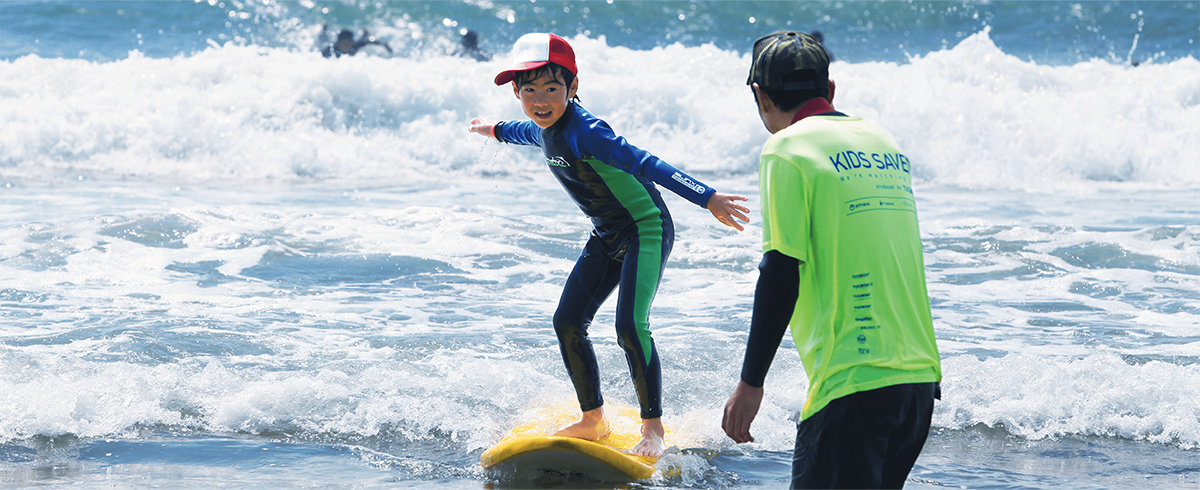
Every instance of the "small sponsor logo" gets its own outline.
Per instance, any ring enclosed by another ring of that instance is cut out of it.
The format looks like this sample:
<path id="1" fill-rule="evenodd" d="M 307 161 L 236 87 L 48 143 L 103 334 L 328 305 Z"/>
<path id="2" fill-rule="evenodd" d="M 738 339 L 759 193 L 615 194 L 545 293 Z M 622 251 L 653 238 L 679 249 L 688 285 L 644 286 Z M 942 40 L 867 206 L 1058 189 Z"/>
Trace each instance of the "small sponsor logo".
<path id="1" fill-rule="evenodd" d="M 556 157 L 547 158 L 546 163 L 550 166 L 560 167 L 565 168 L 569 168 L 570 166 L 564 158 L 560 156 L 554 156 Z"/>
<path id="2" fill-rule="evenodd" d="M 672 175 L 672 179 L 682 184 L 688 188 L 699 194 L 703 194 L 707 191 L 706 187 L 696 182 L 685 176 L 681 172 L 677 172 Z"/>

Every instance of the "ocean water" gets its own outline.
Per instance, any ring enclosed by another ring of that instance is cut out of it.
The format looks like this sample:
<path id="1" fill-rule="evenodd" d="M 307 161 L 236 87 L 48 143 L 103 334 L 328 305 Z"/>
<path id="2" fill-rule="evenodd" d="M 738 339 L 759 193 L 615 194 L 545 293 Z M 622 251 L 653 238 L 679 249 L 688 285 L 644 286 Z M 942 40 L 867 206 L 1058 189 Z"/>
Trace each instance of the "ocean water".
<path id="1" fill-rule="evenodd" d="M 777 29 L 822 30 L 833 54 L 837 109 L 873 120 L 893 133 L 912 161 L 935 324 L 946 376 L 929 443 L 910 476 L 908 488 L 1200 488 L 1200 1 L 934 2 L 325 1 L 31 2 L 4 0 L 0 10 L 0 488 L 425 488 L 604 487 L 606 483 L 571 480 L 502 481 L 478 467 L 478 455 L 537 404 L 573 397 L 549 323 L 559 291 L 589 228 L 540 163 L 537 150 L 490 143 L 465 131 L 472 116 L 523 117 L 509 90 L 491 83 L 517 36 L 549 30 L 569 38 L 578 53 L 582 103 L 627 138 L 724 191 L 750 196 L 753 222 L 742 234 L 721 226 L 706 212 L 668 193 L 679 236 L 651 317 L 663 362 L 670 449 L 654 478 L 624 488 L 778 488 L 785 485 L 806 378 L 787 338 L 771 370 L 753 444 L 735 445 L 720 431 L 720 413 L 740 369 L 759 257 L 756 158 L 766 136 L 744 83 L 752 40 Z M 608 304 L 592 329 L 608 399 L 635 403 Z M 315 51 L 320 24 L 368 30 L 393 48 L 326 60 Z M 475 29 L 492 62 L 452 55 L 465 29 Z"/>

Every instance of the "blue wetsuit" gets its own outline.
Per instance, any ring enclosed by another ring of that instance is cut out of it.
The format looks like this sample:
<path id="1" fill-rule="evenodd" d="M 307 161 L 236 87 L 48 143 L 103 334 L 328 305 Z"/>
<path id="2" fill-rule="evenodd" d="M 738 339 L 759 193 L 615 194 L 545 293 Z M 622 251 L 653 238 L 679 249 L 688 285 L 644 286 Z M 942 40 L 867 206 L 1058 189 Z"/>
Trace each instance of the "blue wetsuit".
<path id="1" fill-rule="evenodd" d="M 620 285 L 616 314 L 617 342 L 624 351 L 638 397 L 642 419 L 659 418 L 662 413 L 661 368 L 649 327 L 649 310 L 674 241 L 673 223 L 655 182 L 704 208 L 714 190 L 650 154 L 629 144 L 606 124 L 572 101 L 565 114 L 551 127 L 544 130 L 531 121 L 503 122 L 495 126 L 495 136 L 501 142 L 542 147 L 548 167 L 593 225 L 593 231 L 565 285 L 553 321 L 564 362 L 576 390 L 582 411 L 603 407 L 598 366 L 587 332 L 599 305 Z"/>

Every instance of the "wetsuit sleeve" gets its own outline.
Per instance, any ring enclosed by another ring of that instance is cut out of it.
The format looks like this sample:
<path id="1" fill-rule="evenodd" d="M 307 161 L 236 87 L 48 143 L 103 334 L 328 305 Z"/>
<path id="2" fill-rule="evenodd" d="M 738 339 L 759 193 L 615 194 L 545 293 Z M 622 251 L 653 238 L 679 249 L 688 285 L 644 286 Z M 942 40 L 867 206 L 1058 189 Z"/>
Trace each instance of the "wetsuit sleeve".
<path id="1" fill-rule="evenodd" d="M 759 266 L 760 276 L 756 286 L 751 326 L 741 373 L 741 380 L 752 387 L 762 387 L 768 371 L 795 309 L 799 288 L 799 260 L 777 251 L 773 250 L 765 253 Z"/>
<path id="2" fill-rule="evenodd" d="M 494 127 L 494 134 L 498 141 L 506 143 L 531 146 L 541 146 L 541 128 L 531 121 L 500 121 Z"/>
<path id="3" fill-rule="evenodd" d="M 580 156 L 589 156 L 614 167 L 619 168 L 642 179 L 655 182 L 701 207 L 706 207 L 709 197 L 716 191 L 703 183 L 668 164 L 652 154 L 628 143 L 624 137 L 617 136 L 607 123 L 600 119 L 590 118 L 584 120 L 581 134 L 576 138 L 577 152 Z"/>
<path id="4" fill-rule="evenodd" d="M 705 209 L 709 198 L 715 193 L 715 189 L 709 187 L 698 180 L 662 161 L 658 160 L 652 180 Z"/>

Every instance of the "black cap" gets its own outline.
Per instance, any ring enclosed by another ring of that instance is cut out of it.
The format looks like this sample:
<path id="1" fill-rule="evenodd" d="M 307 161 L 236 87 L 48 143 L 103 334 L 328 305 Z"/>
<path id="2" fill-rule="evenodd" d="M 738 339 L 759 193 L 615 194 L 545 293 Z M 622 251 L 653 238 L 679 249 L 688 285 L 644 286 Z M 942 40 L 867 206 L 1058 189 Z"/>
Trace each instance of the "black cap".
<path id="1" fill-rule="evenodd" d="M 758 83 L 760 87 L 773 90 L 795 91 L 808 90 L 827 93 L 829 56 L 817 38 L 808 34 L 789 31 L 781 31 L 760 38 L 755 42 L 752 54 L 752 64 L 747 84 Z"/>

